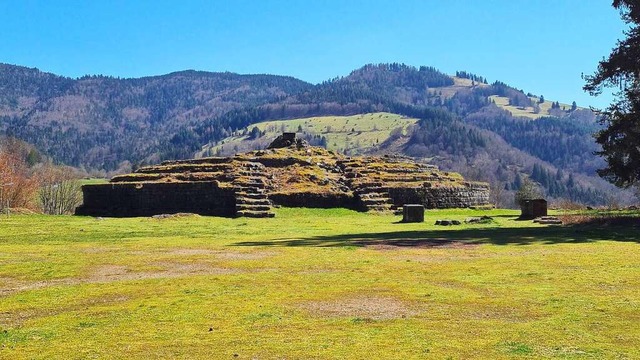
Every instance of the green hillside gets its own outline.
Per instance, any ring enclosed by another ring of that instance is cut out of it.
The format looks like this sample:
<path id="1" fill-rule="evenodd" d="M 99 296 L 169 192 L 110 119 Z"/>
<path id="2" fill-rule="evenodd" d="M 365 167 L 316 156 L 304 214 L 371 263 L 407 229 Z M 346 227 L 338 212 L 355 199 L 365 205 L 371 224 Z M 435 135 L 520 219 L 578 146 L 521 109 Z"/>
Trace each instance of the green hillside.
<path id="1" fill-rule="evenodd" d="M 236 134 L 217 143 L 205 146 L 198 155 L 202 156 L 219 155 L 227 155 L 265 147 L 276 137 L 283 132 L 295 132 L 318 144 L 326 145 L 327 150 L 350 154 L 356 154 L 365 153 L 373 150 L 394 135 L 406 134 L 408 127 L 416 124 L 417 120 L 400 115 L 382 112 L 349 116 L 326 116 L 287 120 L 269 121 L 249 126 L 236 132 Z M 252 133 L 258 133 L 254 128 L 260 132 L 259 136 L 253 138 Z"/>

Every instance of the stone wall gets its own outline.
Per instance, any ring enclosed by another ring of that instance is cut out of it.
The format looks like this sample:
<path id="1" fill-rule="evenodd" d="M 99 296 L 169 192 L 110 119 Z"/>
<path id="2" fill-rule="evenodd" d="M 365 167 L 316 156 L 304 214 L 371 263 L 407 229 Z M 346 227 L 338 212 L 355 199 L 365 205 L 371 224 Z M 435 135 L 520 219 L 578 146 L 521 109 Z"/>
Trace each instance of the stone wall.
<path id="1" fill-rule="evenodd" d="M 465 208 L 473 206 L 486 205 L 489 201 L 489 188 L 488 184 L 482 183 L 464 182 L 464 186 L 448 187 L 432 187 L 426 186 L 410 188 L 389 188 L 389 196 L 392 200 L 395 206 L 401 206 L 405 204 L 421 204 L 428 208 Z"/>
<path id="2" fill-rule="evenodd" d="M 287 207 L 298 207 L 321 208 L 334 208 L 339 207 L 351 209 L 357 209 L 358 207 L 357 199 L 353 196 L 345 194 L 333 193 L 324 194 L 306 193 L 274 193 L 269 195 L 269 199 L 275 204 Z"/>
<path id="3" fill-rule="evenodd" d="M 160 214 L 186 212 L 207 215 L 233 217 L 236 213 L 236 198 L 233 189 L 219 188 L 216 182 L 194 182 L 192 183 L 120 183 L 83 186 L 83 205 L 76 209 L 76 215 L 129 217 L 136 216 L 150 216 Z"/>

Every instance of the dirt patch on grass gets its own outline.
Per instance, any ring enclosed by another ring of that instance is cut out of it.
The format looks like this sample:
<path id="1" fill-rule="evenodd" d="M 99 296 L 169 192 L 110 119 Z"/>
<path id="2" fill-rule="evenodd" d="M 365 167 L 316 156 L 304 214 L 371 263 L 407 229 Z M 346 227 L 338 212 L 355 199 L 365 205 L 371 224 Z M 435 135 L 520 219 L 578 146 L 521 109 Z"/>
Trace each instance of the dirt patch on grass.
<path id="1" fill-rule="evenodd" d="M 164 263 L 150 264 L 159 268 L 157 271 L 136 271 L 126 266 L 120 265 L 104 265 L 94 268 L 90 271 L 88 276 L 80 278 L 67 278 L 36 281 L 27 281 L 11 279 L 1 279 L 4 284 L 0 290 L 0 297 L 23 291 L 32 290 L 62 285 L 72 285 L 98 283 L 106 283 L 118 281 L 141 280 L 151 279 L 172 278 L 200 275 L 209 275 L 232 274 L 243 271 L 239 269 L 215 267 L 205 263 L 172 263 Z"/>
<path id="2" fill-rule="evenodd" d="M 157 279 L 162 278 L 172 278 L 195 275 L 228 274 L 240 272 L 240 270 L 234 269 L 214 267 L 207 264 L 199 263 L 188 263 L 184 264 L 178 263 L 161 263 L 156 265 L 163 269 L 158 271 L 149 271 L 137 272 L 130 269 L 125 266 L 115 265 L 106 265 L 98 267 L 89 277 L 83 280 L 83 282 L 96 283 L 101 283 L 117 281 L 132 280 Z"/>
<path id="3" fill-rule="evenodd" d="M 277 253 L 269 251 L 253 252 L 238 252 L 226 251 L 216 252 L 215 256 L 218 258 L 228 260 L 259 260 L 277 255 Z"/>
<path id="4" fill-rule="evenodd" d="M 368 249 L 383 250 L 400 250 L 404 248 L 441 248 L 464 249 L 478 247 L 479 244 L 455 240 L 445 239 L 424 239 L 420 240 L 412 239 L 394 239 L 392 240 L 385 240 L 373 242 L 356 242 L 355 244 L 363 246 Z"/>
<path id="5" fill-rule="evenodd" d="M 369 296 L 360 296 L 356 297 L 324 301 L 318 301 L 308 302 L 300 305 L 300 307 L 317 316 L 340 317 L 351 317 L 359 319 L 382 320 L 397 319 L 410 317 L 418 313 L 416 310 L 406 302 L 391 297 Z"/>
<path id="6" fill-rule="evenodd" d="M 0 297 L 9 295 L 20 291 L 35 290 L 52 286 L 63 285 L 72 285 L 80 283 L 79 279 L 63 278 L 61 279 L 54 279 L 38 281 L 30 281 L 10 279 L 3 279 L 4 284 L 0 290 Z"/>
<path id="7" fill-rule="evenodd" d="M 212 255 L 216 254 L 216 251 L 207 249 L 196 249 L 186 248 L 184 249 L 175 249 L 168 252 L 168 254 L 179 256 L 205 255 Z"/>
<path id="8" fill-rule="evenodd" d="M 98 254 L 107 253 L 113 251 L 115 251 L 114 250 L 104 247 L 97 247 L 93 246 L 95 247 L 87 247 L 80 250 L 82 253 L 89 254 Z"/>
<path id="9" fill-rule="evenodd" d="M 511 323 L 524 323 L 533 321 L 541 318 L 542 316 L 539 309 L 533 308 L 534 307 L 528 308 L 516 307 L 493 304 L 476 304 L 473 309 L 467 309 L 468 313 L 464 316 L 468 319 L 472 319 L 481 321 L 485 320 L 494 321 L 499 321 Z"/>
<path id="10" fill-rule="evenodd" d="M 106 306 L 116 304 L 120 304 L 130 300 L 128 296 L 121 294 L 110 294 L 92 298 L 82 299 L 74 303 L 68 303 L 64 306 L 56 306 L 51 308 L 39 307 L 34 307 L 29 309 L 16 311 L 0 311 L 0 324 L 11 327 L 12 326 L 22 326 L 26 321 L 37 318 L 53 316 L 67 312 L 86 310 L 89 306 Z"/>
<path id="11" fill-rule="evenodd" d="M 274 256 L 278 253 L 271 251 L 243 252 L 229 251 L 225 251 L 205 249 L 190 249 L 174 249 L 168 252 L 168 254 L 178 256 L 185 256 L 208 255 L 212 256 L 219 259 L 230 260 L 258 260 L 273 256 Z"/>

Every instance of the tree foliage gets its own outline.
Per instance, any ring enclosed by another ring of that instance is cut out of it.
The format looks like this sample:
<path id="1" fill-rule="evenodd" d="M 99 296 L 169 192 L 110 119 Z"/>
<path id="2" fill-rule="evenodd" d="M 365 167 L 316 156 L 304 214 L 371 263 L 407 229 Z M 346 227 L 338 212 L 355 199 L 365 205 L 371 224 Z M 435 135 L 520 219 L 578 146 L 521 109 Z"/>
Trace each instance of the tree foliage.
<path id="1" fill-rule="evenodd" d="M 543 197 L 542 192 L 538 184 L 526 177 L 523 177 L 519 190 L 515 194 L 514 200 L 517 205 L 522 206 L 525 201 L 530 200 L 541 198 Z"/>
<path id="2" fill-rule="evenodd" d="M 602 114 L 601 121 L 605 128 L 595 134 L 596 142 L 602 146 L 602 150 L 597 153 L 606 159 L 606 167 L 598 171 L 599 175 L 620 187 L 627 187 L 640 183 L 640 61 L 640 2 L 633 0 L 613 0 L 613 7 L 620 10 L 622 18 L 630 27 L 625 33 L 626 38 L 619 41 L 608 57 L 599 62 L 598 68 L 594 74 L 585 77 L 587 82 L 584 89 L 594 95 L 600 94 L 604 88 L 611 88 L 618 89 L 615 100 Z"/>

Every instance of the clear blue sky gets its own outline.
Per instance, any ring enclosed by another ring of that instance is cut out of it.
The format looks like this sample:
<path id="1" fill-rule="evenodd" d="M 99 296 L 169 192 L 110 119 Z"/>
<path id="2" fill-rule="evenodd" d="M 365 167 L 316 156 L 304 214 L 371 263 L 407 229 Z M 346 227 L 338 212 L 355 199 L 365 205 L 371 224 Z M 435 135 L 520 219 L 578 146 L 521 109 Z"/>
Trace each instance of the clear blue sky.
<path id="1" fill-rule="evenodd" d="M 581 73 L 592 73 L 600 59 L 609 53 L 626 28 L 608 1 L 586 0 L 449 1 L 433 0 L 284 0 L 168 1 L 156 0 L 62 1 L 0 0 L 0 62 L 27 66 L 71 77 L 93 74 L 132 77 L 161 74 L 185 69 L 290 75 L 314 83 L 345 74 L 367 63 L 400 62 L 412 65 L 430 65 L 448 73 L 465 70 L 487 77 L 491 81 L 500 80 L 518 88 L 562 102 L 577 101 L 579 105 L 604 106 L 610 98 L 593 98 L 582 92 Z"/>

